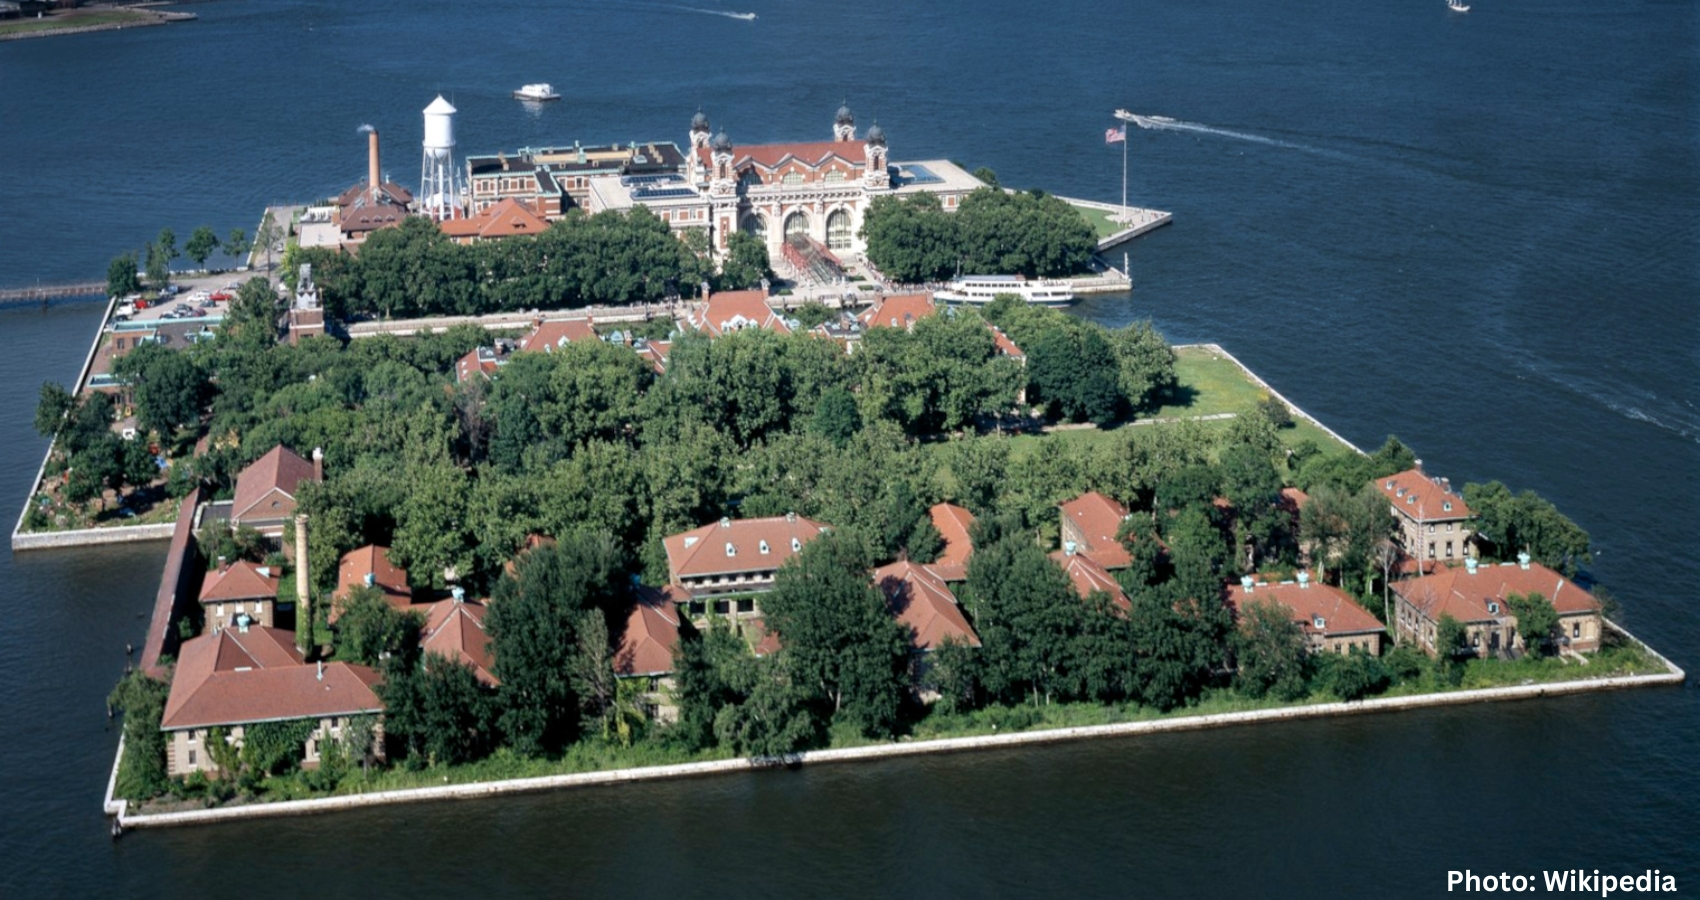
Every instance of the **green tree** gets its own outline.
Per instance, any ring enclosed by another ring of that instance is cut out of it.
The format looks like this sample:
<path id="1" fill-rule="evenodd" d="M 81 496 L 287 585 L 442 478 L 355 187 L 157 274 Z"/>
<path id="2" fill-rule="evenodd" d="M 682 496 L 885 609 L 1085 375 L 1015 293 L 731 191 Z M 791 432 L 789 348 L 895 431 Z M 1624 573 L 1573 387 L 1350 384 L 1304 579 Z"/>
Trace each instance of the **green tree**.
<path id="1" fill-rule="evenodd" d="M 1238 668 L 1235 678 L 1236 687 L 1255 699 L 1268 695 L 1283 701 L 1295 700 L 1305 695 L 1309 661 L 1309 653 L 1304 634 L 1285 607 L 1274 601 L 1251 601 L 1240 609 L 1240 626 L 1234 641 Z"/>
<path id="2" fill-rule="evenodd" d="M 385 707 L 385 732 L 404 748 L 408 756 L 432 765 L 456 765 L 480 759 L 494 748 L 498 710 L 494 693 L 481 682 L 469 665 L 430 653 L 421 665 L 394 665 L 387 667 L 385 680 L 377 688 Z"/>
<path id="3" fill-rule="evenodd" d="M 113 366 L 113 374 L 130 386 L 136 407 L 138 421 L 145 429 L 159 433 L 162 441 L 170 441 L 179 429 L 198 423 L 205 400 L 211 389 L 206 375 L 188 354 L 154 343 L 144 343 L 119 359 Z"/>
<path id="4" fill-rule="evenodd" d="M 978 546 L 969 563 L 965 591 L 976 629 L 982 639 L 980 679 L 989 696 L 1007 701 L 1030 699 L 1037 705 L 1066 690 L 1072 638 L 1079 629 L 1083 607 L 1066 575 L 1020 532 L 1010 532 L 988 546 Z"/>
<path id="5" fill-rule="evenodd" d="M 112 297 L 122 297 L 142 291 L 142 285 L 138 272 L 136 255 L 132 252 L 115 257 L 110 262 L 107 275 L 107 294 Z"/>
<path id="6" fill-rule="evenodd" d="M 469 526 L 470 485 L 466 473 L 451 465 L 440 464 L 415 467 L 407 475 L 410 488 L 396 512 L 396 525 L 391 554 L 397 565 L 407 568 L 419 582 L 442 587 L 452 575 L 457 578 L 473 572 L 473 538 Z"/>
<path id="7" fill-rule="evenodd" d="M 277 244 L 284 236 L 284 229 L 276 220 L 271 209 L 268 208 L 264 214 L 255 237 L 255 248 L 264 247 L 266 254 L 268 272 L 273 264 L 273 257 Z"/>
<path id="8" fill-rule="evenodd" d="M 1579 567 L 1591 561 L 1588 533 L 1557 510 L 1554 505 L 1529 489 L 1514 495 L 1502 482 L 1493 481 L 1486 484 L 1466 484 L 1463 493 L 1465 501 L 1475 513 L 1474 534 L 1478 540 L 1486 542 L 1486 555 L 1491 559 L 1508 560 L 1516 557 L 1518 552 L 1528 552 L 1534 560 L 1573 576 Z"/>
<path id="9" fill-rule="evenodd" d="M 167 263 L 182 256 L 176 245 L 176 238 L 173 230 L 168 227 L 163 228 L 156 239 L 155 244 L 159 249 L 161 255 Z"/>
<path id="10" fill-rule="evenodd" d="M 706 631 L 699 632 L 686 621 L 681 623 L 680 639 L 674 650 L 674 695 L 680 714 L 670 733 L 687 749 L 700 750 L 714 745 L 716 717 L 721 709 L 736 705 L 742 699 L 739 669 L 755 664 L 749 648 L 732 627 L 717 617 Z"/>
<path id="11" fill-rule="evenodd" d="M 740 290 L 759 288 L 764 279 L 772 281 L 772 274 L 767 247 L 761 239 L 747 232 L 737 231 L 728 237 L 726 254 L 717 281 L 718 290 Z"/>
<path id="12" fill-rule="evenodd" d="M 831 441 L 836 446 L 842 449 L 861 428 L 861 422 L 854 395 L 844 388 L 833 388 L 822 395 L 809 422 L 810 429 Z"/>
<path id="13" fill-rule="evenodd" d="M 738 687 L 743 698 L 740 702 L 720 708 L 715 715 L 714 730 L 719 743 L 740 755 L 757 759 L 780 760 L 820 740 L 820 725 L 812 710 L 813 693 L 798 684 L 793 669 L 775 655 L 751 661 L 737 669 Z"/>
<path id="14" fill-rule="evenodd" d="M 59 383 L 48 381 L 41 385 L 34 421 L 34 426 L 37 433 L 46 438 L 54 438 L 64 425 L 68 416 L 77 406 L 76 398 Z"/>
<path id="15" fill-rule="evenodd" d="M 280 332 L 279 326 L 280 312 L 277 295 L 265 278 L 250 278 L 242 284 L 231 301 L 220 328 L 225 334 L 234 336 L 251 347 L 262 348 L 275 344 Z"/>
<path id="16" fill-rule="evenodd" d="M 867 736 L 889 736 L 895 725 L 906 681 L 905 674 L 909 644 L 903 628 L 891 613 L 883 596 L 868 578 L 868 561 L 854 542 L 835 532 L 819 536 L 778 570 L 773 590 L 761 602 L 768 626 L 782 639 L 781 655 L 794 675 L 794 683 L 827 699 L 835 719 L 851 721 Z"/>
<path id="17" fill-rule="evenodd" d="M 185 245 L 184 251 L 188 258 L 194 261 L 197 267 L 204 268 L 206 261 L 219 246 L 218 238 L 210 227 L 203 225 L 194 230 Z"/>
<path id="18" fill-rule="evenodd" d="M 1544 655 L 1552 644 L 1560 624 L 1559 616 L 1551 602 L 1539 592 L 1530 592 L 1525 595 L 1512 594 L 1507 599 L 1507 604 L 1517 621 L 1517 630 L 1524 640 L 1526 652 L 1537 657 Z"/>
<path id="19" fill-rule="evenodd" d="M 339 660 L 370 666 L 378 666 L 393 657 L 408 667 L 416 656 L 424 621 L 418 613 L 404 612 L 391 606 L 380 589 L 361 585 L 353 588 L 339 603 L 339 615 L 332 627 L 335 656 Z"/>
<path id="20" fill-rule="evenodd" d="M 239 264 L 246 264 L 246 259 L 252 246 L 244 229 L 238 228 L 233 228 L 222 242 L 222 249 L 228 254 L 239 259 Z"/>
<path id="21" fill-rule="evenodd" d="M 1385 691 L 1392 681 L 1388 666 L 1381 660 L 1354 646 L 1347 654 L 1323 654 L 1315 658 L 1317 674 L 1315 680 L 1324 688 L 1332 692 L 1343 701 L 1350 702 Z"/>
<path id="22" fill-rule="evenodd" d="M 1465 658 L 1474 655 L 1470 650 L 1468 629 L 1465 624 L 1448 614 L 1443 614 L 1438 621 L 1434 644 L 1438 674 L 1446 684 L 1457 686 L 1462 680 Z"/>
<path id="23" fill-rule="evenodd" d="M 127 673 L 117 684 L 108 699 L 108 707 L 123 715 L 124 751 L 115 786 L 115 795 L 139 802 L 164 793 L 169 786 L 166 763 L 166 738 L 160 727 L 170 684 L 151 678 L 138 670 Z"/>
<path id="24" fill-rule="evenodd" d="M 501 729 L 511 747 L 526 756 L 554 752 L 572 741 L 579 732 L 579 698 L 574 688 L 572 674 L 580 624 L 587 609 L 607 611 L 625 603 L 630 589 L 619 550 L 610 538 L 575 532 L 561 537 L 556 545 L 533 549 L 518 559 L 515 575 L 497 581 L 485 627 L 491 638 L 499 689 Z"/>
<path id="25" fill-rule="evenodd" d="M 1036 339 L 1022 343 L 1028 355 L 1029 400 L 1045 404 L 1051 414 L 1075 421 L 1091 421 L 1105 426 L 1117 418 L 1123 402 L 1118 362 L 1113 348 L 1100 328 L 1058 322 L 1038 332 Z"/>
<path id="26" fill-rule="evenodd" d="M 1109 333 L 1116 357 L 1121 392 L 1135 412 L 1152 412 L 1172 395 L 1178 383 L 1175 353 L 1148 320 L 1134 322 Z"/>
<path id="27" fill-rule="evenodd" d="M 143 267 L 147 282 L 150 287 L 157 289 L 165 286 L 170 280 L 169 258 L 163 248 L 157 242 L 147 245 L 145 253 Z"/>

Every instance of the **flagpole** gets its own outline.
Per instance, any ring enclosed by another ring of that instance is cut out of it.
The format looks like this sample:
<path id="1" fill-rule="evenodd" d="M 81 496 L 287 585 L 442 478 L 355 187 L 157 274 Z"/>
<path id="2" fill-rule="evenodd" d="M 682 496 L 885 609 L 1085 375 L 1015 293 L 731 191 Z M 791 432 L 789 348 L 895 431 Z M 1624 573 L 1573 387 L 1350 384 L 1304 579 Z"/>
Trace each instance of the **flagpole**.
<path id="1" fill-rule="evenodd" d="M 1123 189 L 1122 193 L 1124 220 L 1128 215 L 1127 186 L 1127 176 L 1128 142 L 1126 134 L 1126 126 L 1125 123 L 1121 126 L 1122 132 L 1122 141 L 1124 151 L 1123 170 Z"/>

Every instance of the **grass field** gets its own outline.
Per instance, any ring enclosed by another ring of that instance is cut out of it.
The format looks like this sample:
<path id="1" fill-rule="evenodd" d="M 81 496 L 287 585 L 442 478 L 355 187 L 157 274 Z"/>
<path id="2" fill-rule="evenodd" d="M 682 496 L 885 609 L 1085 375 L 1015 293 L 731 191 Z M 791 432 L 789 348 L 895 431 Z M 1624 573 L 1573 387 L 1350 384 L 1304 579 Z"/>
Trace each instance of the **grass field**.
<path id="1" fill-rule="evenodd" d="M 129 10 L 111 9 L 107 10 L 77 10 L 58 13 L 41 18 L 22 19 L 0 22 L 0 37 L 63 28 L 85 28 L 115 24 L 128 24 L 154 21 L 156 17 L 144 12 Z"/>
<path id="2" fill-rule="evenodd" d="M 1191 418 L 1222 414 L 1239 414 L 1264 399 L 1268 392 L 1249 378 L 1234 362 L 1204 347 L 1187 347 L 1176 350 L 1179 387 L 1176 400 L 1157 411 L 1155 418 Z M 1012 439 L 1011 453 L 1018 457 L 1031 453 L 1043 441 L 1059 441 L 1071 444 L 1091 444 L 1112 440 L 1121 427 L 1164 427 L 1160 424 L 1147 425 L 1123 425 L 1107 431 L 1093 427 L 1059 430 L 1040 435 L 1021 435 Z M 1293 427 L 1283 429 L 1277 434 L 1284 445 L 1292 448 L 1305 441 L 1312 441 L 1326 452 L 1349 452 L 1349 448 L 1310 422 L 1295 416 Z M 1229 419 L 1201 422 L 1205 428 L 1222 429 L 1229 427 Z"/>
<path id="3" fill-rule="evenodd" d="M 1112 220 L 1109 211 L 1086 207 L 1076 207 L 1084 220 L 1093 228 L 1097 238 L 1101 240 L 1128 227 Z"/>

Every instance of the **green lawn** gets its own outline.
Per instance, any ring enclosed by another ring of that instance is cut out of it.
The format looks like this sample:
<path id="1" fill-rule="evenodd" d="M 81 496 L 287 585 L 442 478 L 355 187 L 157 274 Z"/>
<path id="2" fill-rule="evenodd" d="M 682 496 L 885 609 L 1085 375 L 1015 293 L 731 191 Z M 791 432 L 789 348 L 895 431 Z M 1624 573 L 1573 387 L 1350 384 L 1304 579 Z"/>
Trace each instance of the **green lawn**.
<path id="1" fill-rule="evenodd" d="M 1093 208 L 1076 206 L 1083 219 L 1093 228 L 1097 238 L 1101 240 L 1125 229 L 1128 226 L 1112 221 L 1110 211 Z"/>
<path id="2" fill-rule="evenodd" d="M 69 14 L 57 14 L 37 19 L 33 18 L 0 22 L 0 38 L 9 35 L 63 28 L 85 28 L 100 25 L 152 21 L 155 17 L 143 12 L 116 9 L 79 11 Z"/>

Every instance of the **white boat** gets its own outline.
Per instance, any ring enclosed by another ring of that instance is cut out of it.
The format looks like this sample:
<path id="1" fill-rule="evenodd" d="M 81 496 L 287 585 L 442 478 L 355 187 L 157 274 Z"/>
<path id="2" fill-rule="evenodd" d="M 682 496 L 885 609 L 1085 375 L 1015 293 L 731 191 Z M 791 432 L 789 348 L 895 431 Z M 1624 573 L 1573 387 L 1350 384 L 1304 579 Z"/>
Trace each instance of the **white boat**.
<path id="1" fill-rule="evenodd" d="M 1462 0 L 1447 0 L 1447 6 L 1451 11 L 1463 13 L 1470 11 L 1470 6 L 1462 2 Z"/>
<path id="2" fill-rule="evenodd" d="M 538 83 L 534 84 L 528 84 L 513 92 L 513 98 L 528 101 L 551 101 L 560 99 L 560 95 L 554 91 L 551 84 L 545 83 Z"/>
<path id="3" fill-rule="evenodd" d="M 1014 294 L 1029 304 L 1051 307 L 1067 307 L 1077 300 L 1070 283 L 1064 280 L 1029 280 L 1019 275 L 972 275 L 959 278 L 951 282 L 947 289 L 935 292 L 935 299 L 948 303 L 979 305 L 989 304 L 999 295 Z"/>

